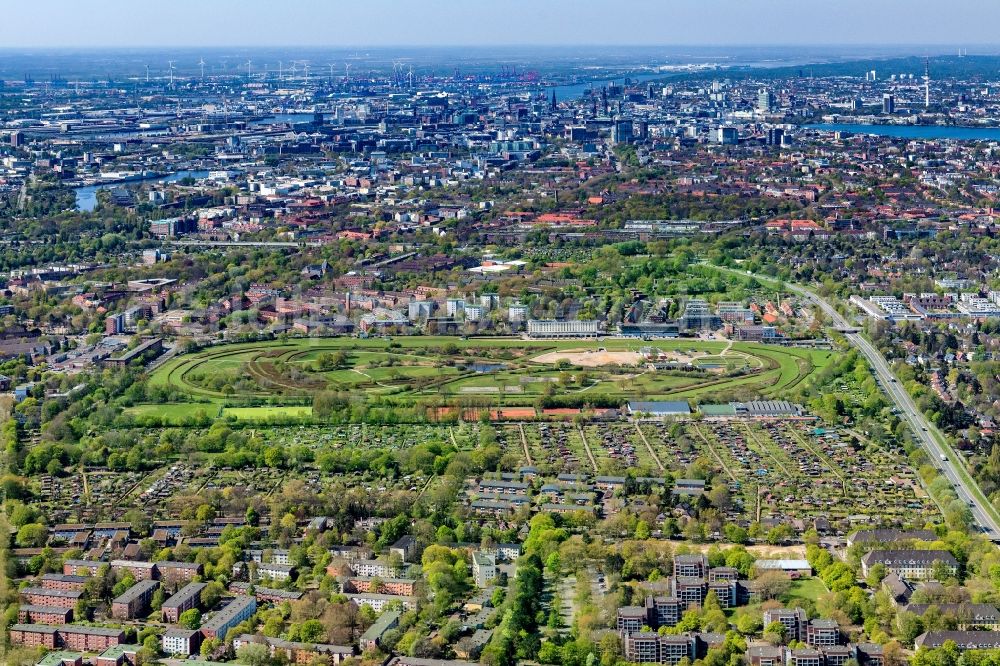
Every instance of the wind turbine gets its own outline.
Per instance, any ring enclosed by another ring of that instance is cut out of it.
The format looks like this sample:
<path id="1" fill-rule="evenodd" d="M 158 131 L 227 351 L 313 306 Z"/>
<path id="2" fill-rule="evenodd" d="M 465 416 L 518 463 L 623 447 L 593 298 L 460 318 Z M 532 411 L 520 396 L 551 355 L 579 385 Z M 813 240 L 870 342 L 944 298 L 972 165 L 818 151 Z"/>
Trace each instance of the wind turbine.
<path id="1" fill-rule="evenodd" d="M 279 60 L 279 67 L 278 78 L 279 82 L 282 81 L 283 75 L 283 61 Z"/>
<path id="2" fill-rule="evenodd" d="M 205 62 L 203 58 L 201 58 L 198 63 L 200 67 L 201 73 L 201 77 L 202 81 L 204 81 L 205 75 Z"/>
<path id="3" fill-rule="evenodd" d="M 252 60 L 248 58 L 247 62 L 246 60 L 247 72 L 248 72 L 247 77 L 248 82 L 251 80 L 252 76 Z"/>
<path id="4" fill-rule="evenodd" d="M 145 66 L 145 79 L 147 84 L 148 84 L 150 79 L 149 72 L 149 66 L 147 63 Z"/>
<path id="5" fill-rule="evenodd" d="M 169 59 L 168 63 L 169 79 L 169 85 L 173 88 L 174 80 L 173 76 L 175 67 L 174 65 L 175 61 Z"/>

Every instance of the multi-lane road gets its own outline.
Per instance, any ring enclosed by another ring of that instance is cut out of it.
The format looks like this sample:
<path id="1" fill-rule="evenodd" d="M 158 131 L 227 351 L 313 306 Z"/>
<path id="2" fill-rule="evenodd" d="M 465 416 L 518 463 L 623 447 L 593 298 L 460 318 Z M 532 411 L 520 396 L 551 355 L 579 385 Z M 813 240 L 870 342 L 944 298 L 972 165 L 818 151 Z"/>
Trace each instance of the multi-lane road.
<path id="1" fill-rule="evenodd" d="M 885 393 L 896 407 L 901 418 L 907 422 L 915 437 L 925 449 L 935 464 L 952 485 L 958 498 L 968 505 L 975 521 L 987 537 L 994 541 L 1000 541 L 1000 525 L 986 498 L 964 468 L 964 464 L 957 454 L 944 443 L 932 425 L 918 408 L 912 398 L 898 380 L 887 361 L 877 348 L 873 345 L 827 301 L 814 292 L 800 285 L 785 283 L 786 288 L 817 306 L 830 320 L 832 324 L 867 360 Z M 727 272 L 748 275 L 745 271 L 716 267 Z M 774 281 L 769 276 L 748 274 L 761 280 Z"/>

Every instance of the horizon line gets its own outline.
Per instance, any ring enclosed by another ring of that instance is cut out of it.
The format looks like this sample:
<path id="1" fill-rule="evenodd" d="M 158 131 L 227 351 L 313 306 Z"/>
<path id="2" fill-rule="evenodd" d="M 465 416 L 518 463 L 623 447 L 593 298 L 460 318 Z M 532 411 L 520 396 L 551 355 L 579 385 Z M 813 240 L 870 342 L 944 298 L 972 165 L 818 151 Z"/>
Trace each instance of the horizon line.
<path id="1" fill-rule="evenodd" d="M 640 44 L 571 42 L 561 43 L 508 42 L 466 44 L 460 43 L 434 44 L 347 44 L 341 45 L 312 43 L 255 45 L 243 44 L 213 44 L 101 45 L 90 44 L 50 45 L 0 45 L 0 52 L 27 49 L 62 51 L 78 49 L 89 50 L 101 49 L 108 50 L 195 49 L 199 48 L 216 49 L 230 48 L 245 49 L 284 49 L 307 48 L 342 49 L 431 49 L 450 48 L 477 49 L 500 48 L 699 48 L 856 48 L 862 47 L 883 48 L 931 47 L 935 48 L 954 47 L 969 48 L 1000 48 L 1000 41 L 973 43 L 945 42 L 891 42 L 887 43 L 859 42 L 798 43 L 794 42 L 694 43 L 679 42 L 673 43 L 644 43 Z"/>

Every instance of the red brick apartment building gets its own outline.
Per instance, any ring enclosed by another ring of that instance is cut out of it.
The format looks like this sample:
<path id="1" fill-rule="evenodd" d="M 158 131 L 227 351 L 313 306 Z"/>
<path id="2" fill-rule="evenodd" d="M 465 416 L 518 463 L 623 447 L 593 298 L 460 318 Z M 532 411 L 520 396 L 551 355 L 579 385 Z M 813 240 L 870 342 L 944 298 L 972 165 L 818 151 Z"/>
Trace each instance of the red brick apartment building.
<path id="1" fill-rule="evenodd" d="M 158 579 L 158 567 L 155 563 L 131 560 L 111 560 L 110 565 L 112 570 L 118 572 L 124 571 L 130 573 L 135 581 L 146 580 L 154 580 Z"/>
<path id="2" fill-rule="evenodd" d="M 87 575 L 92 576 L 96 575 L 99 569 L 104 563 L 102 562 L 74 559 L 64 560 L 63 571 L 63 575 Z"/>
<path id="3" fill-rule="evenodd" d="M 97 656 L 94 662 L 94 666 L 138 666 L 140 662 L 138 656 L 139 646 L 133 645 L 119 645 L 110 647 L 101 654 Z"/>
<path id="4" fill-rule="evenodd" d="M 49 649 L 60 648 L 67 648 L 80 651 L 102 651 L 112 646 L 124 643 L 125 635 L 124 630 L 70 625 L 59 625 L 53 626 L 34 624 L 14 624 L 10 629 L 10 640 L 12 644 L 30 647 L 41 646 Z"/>
<path id="5" fill-rule="evenodd" d="M 203 583 L 189 583 L 165 601 L 161 608 L 163 621 L 169 623 L 177 623 L 181 614 L 188 610 L 201 607 L 201 596 L 202 590 L 207 586 Z"/>
<path id="6" fill-rule="evenodd" d="M 20 591 L 23 599 L 31 605 L 73 609 L 77 602 L 83 595 L 82 590 L 66 590 L 50 589 L 38 587 L 25 588 Z"/>
<path id="7" fill-rule="evenodd" d="M 244 595 L 249 594 L 249 589 L 253 586 L 255 599 L 259 602 L 269 602 L 277 604 L 287 601 L 296 601 L 302 598 L 303 594 L 301 591 L 293 590 L 286 590 L 254 586 L 247 582 L 239 581 L 235 581 L 229 585 L 229 590 Z"/>
<path id="8" fill-rule="evenodd" d="M 58 666 L 84 666 L 83 656 L 79 654 L 68 652 L 64 652 L 58 655 Z M 50 655 L 46 655 L 46 659 L 55 658 Z M 43 664 L 48 662 L 39 662 Z"/>
<path id="9" fill-rule="evenodd" d="M 20 605 L 18 613 L 18 622 L 53 625 L 69 624 L 73 619 L 73 609 L 47 606 L 29 605 Z"/>
<path id="10" fill-rule="evenodd" d="M 143 615 L 147 612 L 154 593 L 159 586 L 159 582 L 154 580 L 142 580 L 131 587 L 118 597 L 113 600 L 111 608 L 111 614 L 113 618 L 121 620 L 129 620 Z"/>
<path id="11" fill-rule="evenodd" d="M 43 575 L 40 580 L 42 588 L 58 590 L 71 590 L 82 591 L 89 577 L 70 574 L 65 574 L 49 573 Z"/>
<path id="12" fill-rule="evenodd" d="M 237 650 L 244 645 L 255 643 L 266 645 L 272 657 L 283 656 L 288 663 L 303 666 L 316 663 L 325 663 L 334 666 L 354 657 L 354 646 L 341 646 L 326 644 L 310 644 L 288 641 L 278 638 L 274 638 L 244 634 L 234 639 L 233 646 Z"/>
<path id="13" fill-rule="evenodd" d="M 170 586 L 176 584 L 191 582 L 195 577 L 203 574 L 203 565 L 198 563 L 186 562 L 164 561 L 159 561 L 155 563 L 157 569 L 159 580 Z"/>

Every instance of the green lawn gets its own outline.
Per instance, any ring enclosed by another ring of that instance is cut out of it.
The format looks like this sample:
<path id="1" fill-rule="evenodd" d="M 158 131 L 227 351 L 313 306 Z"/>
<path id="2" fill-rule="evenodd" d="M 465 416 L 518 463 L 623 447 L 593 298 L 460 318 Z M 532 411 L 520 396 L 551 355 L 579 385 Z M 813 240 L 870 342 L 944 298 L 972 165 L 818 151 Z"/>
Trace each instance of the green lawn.
<path id="1" fill-rule="evenodd" d="M 823 582 L 818 577 L 810 577 L 793 581 L 790 589 L 788 593 L 782 597 L 782 602 L 791 607 L 796 600 L 811 601 L 815 603 L 819 596 L 828 591 Z"/>
<path id="2" fill-rule="evenodd" d="M 456 374 L 455 368 L 436 368 L 432 366 L 390 366 L 392 367 L 369 368 L 360 370 L 378 381 L 397 381 L 398 379 L 435 377 L 446 374 Z"/>
<path id="3" fill-rule="evenodd" d="M 219 410 L 219 404 L 210 402 L 208 403 L 180 403 L 146 404 L 136 405 L 125 409 L 125 413 L 139 418 L 148 417 L 157 417 L 171 423 L 181 423 L 185 420 L 195 418 L 202 414 L 213 419 L 217 417 Z"/>
<path id="4" fill-rule="evenodd" d="M 166 403 L 164 404 L 142 404 L 127 408 L 124 412 L 137 418 L 150 417 L 157 417 L 169 423 L 182 424 L 187 420 L 195 418 L 202 414 L 211 419 L 219 417 L 220 405 L 216 403 Z M 232 417 L 245 421 L 264 421 L 271 418 L 309 418 L 312 414 L 312 406 L 260 406 L 258 407 L 226 407 L 222 409 L 222 417 Z"/>
<path id="5" fill-rule="evenodd" d="M 227 417 L 231 416 L 244 421 L 264 421 L 273 418 L 309 418 L 312 414 L 312 406 L 264 406 L 260 407 L 228 407 L 224 409 L 223 415 Z"/>

